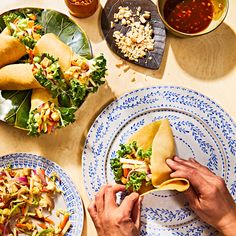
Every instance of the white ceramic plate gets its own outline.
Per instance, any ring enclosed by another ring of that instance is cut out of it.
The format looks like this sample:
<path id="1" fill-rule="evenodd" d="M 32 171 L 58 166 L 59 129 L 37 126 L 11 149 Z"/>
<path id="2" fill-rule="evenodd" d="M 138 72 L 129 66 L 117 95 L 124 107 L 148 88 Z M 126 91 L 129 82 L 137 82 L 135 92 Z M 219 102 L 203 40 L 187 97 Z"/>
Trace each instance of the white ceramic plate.
<path id="1" fill-rule="evenodd" d="M 9 166 L 10 165 L 14 168 L 20 168 L 27 167 L 35 170 L 37 166 L 45 170 L 45 174 L 49 177 L 51 173 L 56 172 L 60 178 L 60 182 L 61 183 L 57 182 L 58 187 L 62 190 L 62 195 L 56 200 L 55 205 L 55 209 L 63 209 L 67 210 L 70 214 L 70 220 L 72 224 L 69 231 L 67 232 L 66 236 L 80 236 L 82 233 L 84 218 L 84 213 L 82 201 L 78 192 L 70 177 L 66 174 L 60 166 L 53 162 L 42 157 L 36 155 L 24 153 L 14 153 L 16 154 L 11 154 L 0 157 L 0 168 Z"/>
<path id="2" fill-rule="evenodd" d="M 224 178 L 232 195 L 236 200 L 236 177 L 235 173 L 236 159 L 236 125 L 225 111 L 213 101 L 205 96 L 194 91 L 179 87 L 167 86 L 160 86 L 140 89 L 126 94 L 115 101 L 105 108 L 93 124 L 88 134 L 83 153 L 83 176 L 86 190 L 90 199 L 91 199 L 104 183 L 114 183 L 113 176 L 110 166 L 110 159 L 115 157 L 117 151 L 120 143 L 125 143 L 129 136 L 145 125 L 159 119 L 168 118 L 171 124 L 177 148 L 177 154 L 184 158 L 193 157 L 218 175 Z M 171 236 L 201 236 L 205 235 L 210 236 L 216 235 L 217 232 L 212 228 L 200 220 L 191 210 L 182 194 L 174 191 L 164 191 L 145 196 L 142 208 L 142 220 L 141 235 Z"/>

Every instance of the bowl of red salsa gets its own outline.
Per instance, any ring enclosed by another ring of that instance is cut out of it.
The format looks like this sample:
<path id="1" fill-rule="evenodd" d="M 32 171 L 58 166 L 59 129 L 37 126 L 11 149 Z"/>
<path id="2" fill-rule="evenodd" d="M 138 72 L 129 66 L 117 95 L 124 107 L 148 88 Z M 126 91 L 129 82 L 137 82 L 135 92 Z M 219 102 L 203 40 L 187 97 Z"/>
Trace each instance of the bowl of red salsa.
<path id="1" fill-rule="evenodd" d="M 218 27 L 224 20 L 227 14 L 229 5 L 229 0 L 158 0 L 157 6 L 159 14 L 161 18 L 167 29 L 173 33 L 178 36 L 186 37 L 191 36 L 198 36 L 209 33 Z"/>

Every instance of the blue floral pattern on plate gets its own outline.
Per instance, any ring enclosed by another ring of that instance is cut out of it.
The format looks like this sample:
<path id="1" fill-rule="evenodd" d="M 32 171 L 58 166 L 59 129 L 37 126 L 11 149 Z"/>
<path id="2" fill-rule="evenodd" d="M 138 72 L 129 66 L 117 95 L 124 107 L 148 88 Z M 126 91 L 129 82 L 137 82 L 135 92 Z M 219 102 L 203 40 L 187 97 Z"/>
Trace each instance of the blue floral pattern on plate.
<path id="1" fill-rule="evenodd" d="M 184 158 L 193 157 L 201 163 L 205 165 L 216 174 L 224 178 L 232 195 L 236 200 L 236 182 L 235 178 L 236 170 L 236 126 L 228 114 L 220 107 L 216 103 L 200 93 L 182 87 L 166 86 L 156 86 L 133 91 L 124 95 L 106 107 L 97 118 L 90 129 L 84 147 L 82 159 L 84 184 L 90 200 L 104 183 L 114 183 L 113 175 L 110 166 L 110 159 L 115 157 L 120 143 L 125 143 L 129 136 L 145 125 L 159 119 L 168 118 L 172 127 L 177 149 L 177 154 Z M 142 225 L 141 230 L 141 235 L 170 236 L 213 236 L 217 234 L 216 230 L 203 222 L 192 212 L 182 194 L 174 191 L 163 191 L 150 194 L 144 198 L 141 216 Z"/>
<path id="2" fill-rule="evenodd" d="M 6 167 L 10 165 L 13 168 L 21 168 L 26 167 L 34 169 L 37 167 L 43 168 L 45 171 L 45 175 L 50 176 L 54 172 L 56 172 L 60 178 L 60 182 L 57 183 L 58 187 L 62 190 L 63 200 L 67 210 L 70 214 L 70 220 L 72 225 L 66 235 L 67 236 L 78 236 L 82 234 L 83 225 L 84 219 L 84 215 L 83 204 L 79 194 L 76 188 L 71 179 L 64 171 L 60 166 L 53 162 L 43 157 L 31 154 L 25 153 L 16 153 L 7 155 L 0 157 L 0 168 Z"/>

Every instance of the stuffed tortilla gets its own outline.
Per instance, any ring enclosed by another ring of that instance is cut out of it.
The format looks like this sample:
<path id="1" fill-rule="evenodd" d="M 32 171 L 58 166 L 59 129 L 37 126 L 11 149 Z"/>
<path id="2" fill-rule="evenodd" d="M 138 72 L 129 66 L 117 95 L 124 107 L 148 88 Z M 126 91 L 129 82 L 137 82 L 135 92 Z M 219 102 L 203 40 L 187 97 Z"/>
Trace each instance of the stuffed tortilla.
<path id="1" fill-rule="evenodd" d="M 57 99 L 53 99 L 51 94 L 47 90 L 43 89 L 33 89 L 31 99 L 31 108 L 29 116 L 28 124 L 29 134 L 32 135 L 38 135 L 41 133 L 52 133 L 55 129 L 59 128 L 64 127 L 71 123 L 75 120 L 74 118 L 74 114 L 76 110 L 75 108 L 69 108 L 59 107 Z"/>
<path id="2" fill-rule="evenodd" d="M 23 90 L 37 88 L 43 88 L 38 81 L 37 81 L 32 72 L 32 65 L 28 64 L 11 64 L 13 65 L 8 65 L 0 69 L 0 90 Z"/>
<path id="3" fill-rule="evenodd" d="M 52 33 L 48 33 L 48 34 L 43 35 L 39 41 L 36 44 L 33 51 L 34 55 L 45 53 L 52 55 L 57 58 L 62 71 L 64 72 L 70 68 L 71 62 L 73 56 L 73 52 L 72 49 L 59 39 L 56 35 Z"/>
<path id="4" fill-rule="evenodd" d="M 22 90 L 38 88 L 45 88 L 55 97 L 59 96 L 62 92 L 68 88 L 66 83 L 62 78 L 60 68 L 58 62 L 58 60 L 51 56 L 47 54 L 42 54 L 33 57 L 31 62 L 32 64 L 27 63 L 23 64 L 14 64 L 8 65 L 0 69 L 0 90 Z"/>
<path id="5" fill-rule="evenodd" d="M 43 34 L 43 27 L 38 23 L 36 15 L 31 13 L 27 14 L 25 14 L 15 11 L 17 12 L 11 12 L 3 16 L 3 20 L 8 29 L 4 30 L 4 34 L 6 34 L 10 35 L 16 39 L 21 43 L 27 48 L 27 50 L 33 49 L 36 43 L 41 37 Z"/>
<path id="6" fill-rule="evenodd" d="M 15 38 L 4 33 L 1 33 L 0 36 L 0 68 L 4 66 L 15 62 L 25 55 L 26 55 L 26 47 Z"/>
<path id="7" fill-rule="evenodd" d="M 117 183 L 125 184 L 127 189 L 131 191 L 135 191 L 145 195 L 151 191 L 168 190 L 186 191 L 189 187 L 189 183 L 188 180 L 181 178 L 170 178 L 171 169 L 167 166 L 166 161 L 167 158 L 172 158 L 175 154 L 175 144 L 171 128 L 168 119 L 157 121 L 145 126 L 128 139 L 127 144 L 121 144 L 120 149 L 117 153 L 118 157 L 111 159 L 111 166 Z"/>
<path id="8" fill-rule="evenodd" d="M 69 46 L 68 46 L 63 42 L 55 35 L 51 33 L 43 35 L 37 43 L 34 49 L 34 54 L 49 53 L 47 54 L 53 55 L 57 58 L 64 77 L 71 89 L 69 94 L 74 102 L 74 105 L 78 107 L 84 99 L 86 95 L 90 92 L 96 92 L 100 85 L 102 85 L 105 81 L 104 79 L 106 71 L 106 61 L 103 55 L 101 55 L 90 60 L 87 59 L 74 53 Z"/>

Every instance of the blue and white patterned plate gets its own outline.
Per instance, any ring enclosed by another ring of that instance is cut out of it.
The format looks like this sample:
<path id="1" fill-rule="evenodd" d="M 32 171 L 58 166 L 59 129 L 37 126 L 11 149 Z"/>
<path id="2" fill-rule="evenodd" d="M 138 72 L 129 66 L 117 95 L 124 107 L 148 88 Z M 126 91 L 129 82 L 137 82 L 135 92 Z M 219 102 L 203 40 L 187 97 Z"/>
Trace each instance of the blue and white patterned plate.
<path id="1" fill-rule="evenodd" d="M 213 171 L 224 178 L 232 195 L 236 200 L 236 125 L 225 111 L 213 101 L 201 94 L 194 91 L 179 87 L 167 86 L 160 86 L 156 87 L 144 88 L 126 94 L 115 101 L 105 108 L 93 124 L 88 134 L 83 153 L 83 175 L 86 191 L 91 199 L 104 183 L 114 183 L 113 176 L 110 167 L 110 159 L 115 157 L 120 143 L 125 143 L 129 136 L 145 125 L 156 120 L 164 118 L 168 118 L 171 124 L 177 148 L 177 154 L 184 158 L 193 157 Z M 174 191 L 163 191 L 145 196 L 143 203 L 141 217 L 142 224 L 141 231 L 141 235 L 160 236 L 204 236 L 202 235 L 212 236 L 218 233 L 208 225 L 204 223 L 192 212 L 182 194 Z"/>
<path id="2" fill-rule="evenodd" d="M 45 175 L 49 176 L 54 172 L 56 172 L 60 178 L 60 183 L 57 183 L 58 187 L 62 190 L 62 196 L 56 199 L 55 209 L 66 209 L 70 214 L 70 220 L 72 225 L 66 236 L 80 236 L 82 233 L 84 219 L 84 215 L 83 204 L 80 196 L 76 188 L 71 179 L 64 171 L 60 166 L 53 162 L 40 156 L 35 155 L 26 153 L 14 153 L 16 154 L 11 154 L 0 157 L 0 168 L 9 166 L 10 165 L 14 168 L 20 168 L 27 167 L 35 170 L 37 166 L 45 170 Z"/>

